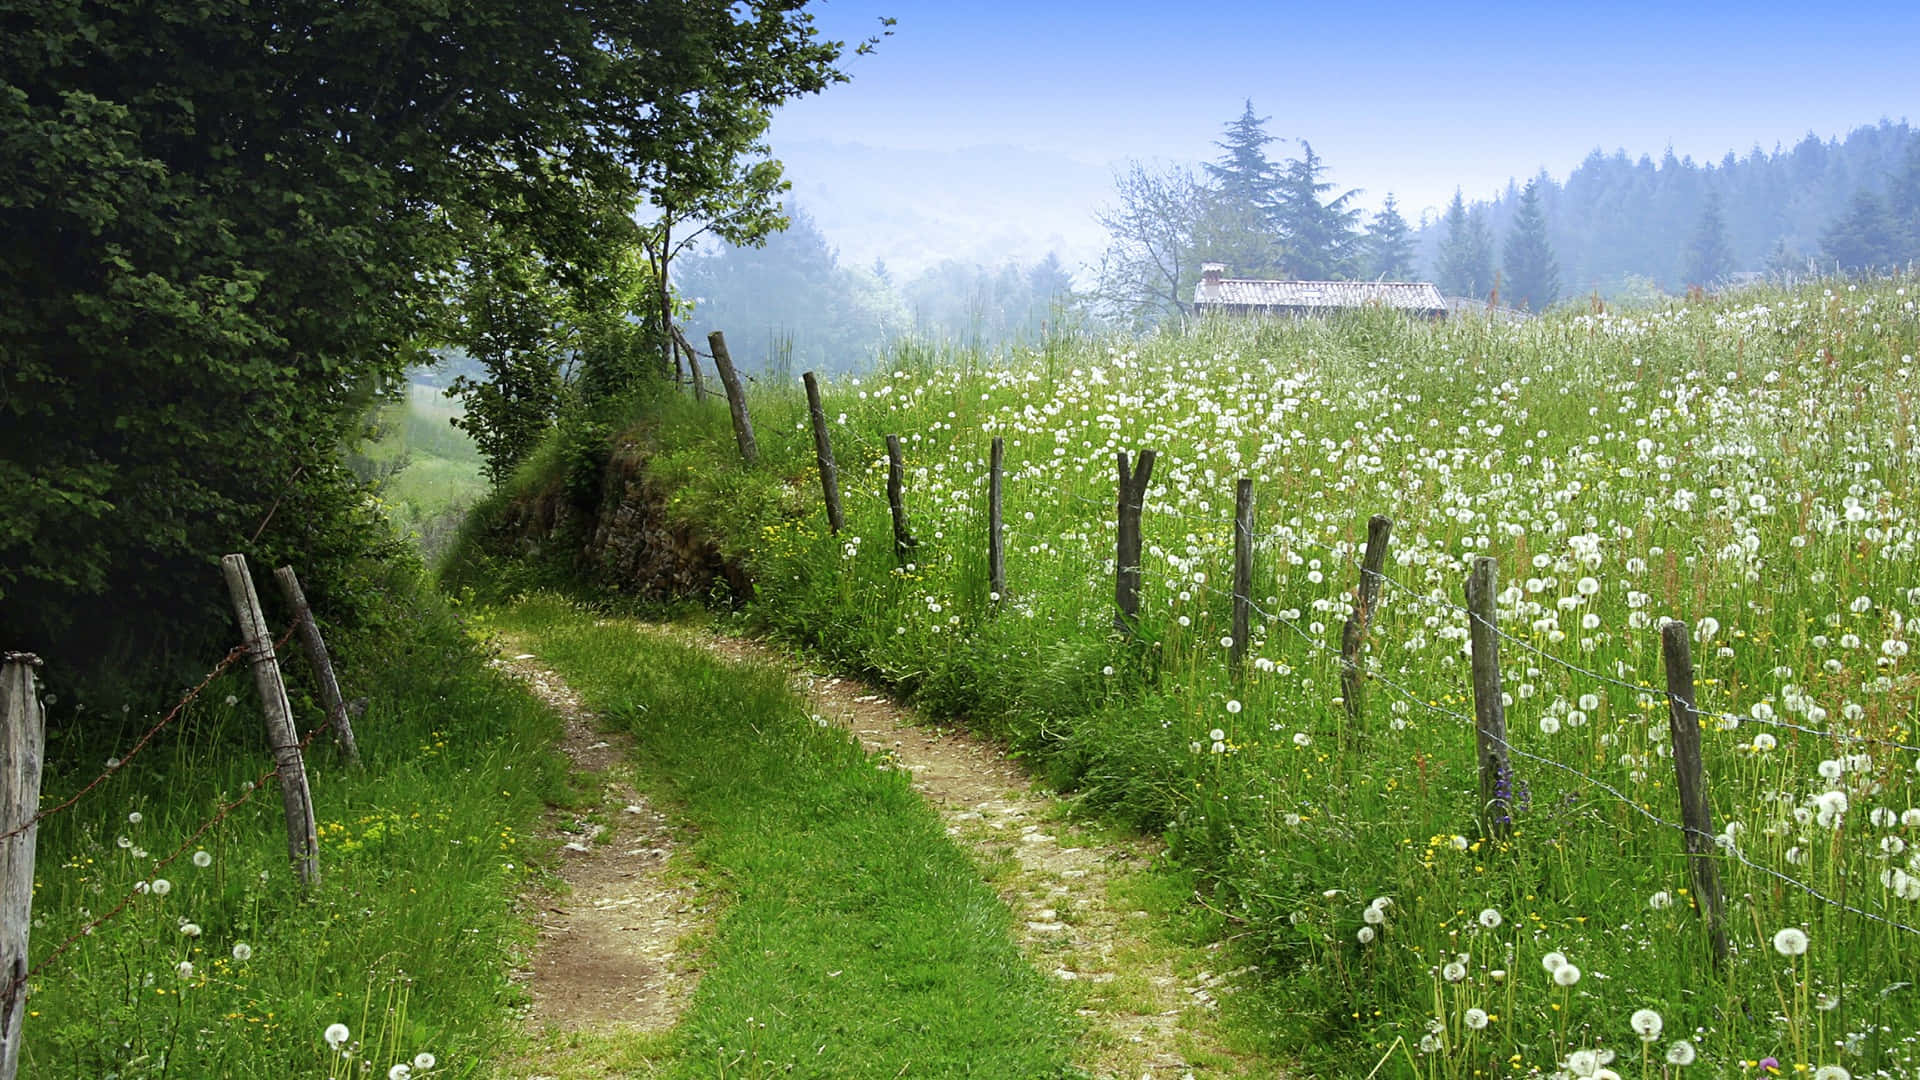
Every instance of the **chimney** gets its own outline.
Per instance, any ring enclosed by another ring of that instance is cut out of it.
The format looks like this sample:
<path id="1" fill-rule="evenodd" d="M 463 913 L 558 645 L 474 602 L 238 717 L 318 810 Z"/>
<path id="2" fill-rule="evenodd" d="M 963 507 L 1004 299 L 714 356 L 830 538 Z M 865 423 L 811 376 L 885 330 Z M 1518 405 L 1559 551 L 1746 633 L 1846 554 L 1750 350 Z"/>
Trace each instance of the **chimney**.
<path id="1" fill-rule="evenodd" d="M 1209 262 L 1201 266 L 1203 282 L 1210 286 L 1219 286 L 1225 268 L 1223 263 Z"/>

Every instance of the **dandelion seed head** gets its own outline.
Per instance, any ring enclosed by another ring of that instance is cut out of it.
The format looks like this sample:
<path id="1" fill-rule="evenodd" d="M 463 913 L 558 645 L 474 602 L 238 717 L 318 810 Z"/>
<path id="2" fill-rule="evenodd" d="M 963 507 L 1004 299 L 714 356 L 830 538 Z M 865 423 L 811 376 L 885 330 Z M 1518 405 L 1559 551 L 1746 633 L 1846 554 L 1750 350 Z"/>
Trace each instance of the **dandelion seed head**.
<path id="1" fill-rule="evenodd" d="M 1795 927 L 1786 927 L 1776 932 L 1771 939 L 1773 947 L 1781 956 L 1792 957 L 1802 955 L 1807 951 L 1809 944 L 1808 936 L 1801 930 Z"/>
<path id="2" fill-rule="evenodd" d="M 1630 1025 L 1643 1042 L 1652 1042 L 1657 1040 L 1663 1029 L 1664 1023 L 1662 1015 L 1651 1008 L 1643 1008 L 1634 1012 L 1630 1018 Z"/>
<path id="3" fill-rule="evenodd" d="M 328 1026 L 323 1033 L 323 1038 L 328 1046 L 337 1049 L 346 1043 L 350 1036 L 350 1031 L 345 1024 L 336 1022 Z"/>

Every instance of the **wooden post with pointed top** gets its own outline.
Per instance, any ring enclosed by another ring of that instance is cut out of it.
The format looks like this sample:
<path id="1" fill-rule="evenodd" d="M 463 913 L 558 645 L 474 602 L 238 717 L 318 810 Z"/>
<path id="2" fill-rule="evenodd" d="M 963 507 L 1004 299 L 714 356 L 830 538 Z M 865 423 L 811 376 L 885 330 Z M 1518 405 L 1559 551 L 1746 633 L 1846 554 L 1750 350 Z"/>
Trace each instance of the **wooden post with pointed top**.
<path id="1" fill-rule="evenodd" d="M 1002 496 L 1003 482 L 1004 438 L 996 435 L 991 441 L 989 479 L 989 585 L 993 601 L 1004 600 L 1007 596 Z"/>
<path id="2" fill-rule="evenodd" d="M 1251 478 L 1241 478 L 1236 482 L 1234 542 L 1235 547 L 1232 612 L 1231 645 L 1229 651 L 1229 666 L 1231 678 L 1237 682 L 1242 678 L 1250 631 L 1254 517 L 1253 484 Z"/>
<path id="3" fill-rule="evenodd" d="M 1714 856 L 1714 835 L 1705 784 L 1688 624 L 1675 620 L 1664 624 L 1661 633 L 1664 666 L 1666 670 L 1673 754 L 1677 776 L 1684 840 L 1694 881 L 1697 910 L 1706 917 L 1715 966 L 1725 965 L 1730 944 L 1724 922 L 1724 901 Z"/>
<path id="4" fill-rule="evenodd" d="M 1130 636 L 1136 636 L 1141 574 L 1141 518 L 1145 492 L 1150 482 L 1155 456 L 1154 450 L 1140 450 L 1131 470 L 1127 451 L 1118 451 L 1118 509 L 1115 575 L 1116 607 L 1113 628 Z"/>
<path id="5" fill-rule="evenodd" d="M 275 571 L 276 582 L 293 616 L 302 647 L 312 669 L 339 748 L 347 763 L 357 766 L 360 762 L 357 744 L 349 716 L 323 636 L 308 604 L 296 573 L 291 566 L 282 566 Z"/>
<path id="6" fill-rule="evenodd" d="M 244 555 L 230 554 L 222 558 L 222 569 L 241 634 L 247 647 L 257 692 L 261 698 L 269 743 L 274 758 L 282 795 L 290 860 L 303 886 L 317 884 L 319 876 L 317 832 L 309 784 L 299 739 L 275 653 L 274 645 Z"/>
<path id="7" fill-rule="evenodd" d="M 837 469 L 831 446 L 821 395 L 814 371 L 803 372 L 817 461 L 831 534 L 837 535 L 844 527 L 844 518 L 837 487 Z"/>
<path id="8" fill-rule="evenodd" d="M 904 464 L 900 437 L 894 433 L 885 436 L 889 463 L 887 493 L 893 526 L 895 555 L 898 562 L 904 566 L 913 555 L 918 543 L 909 530 L 904 501 Z"/>
<path id="9" fill-rule="evenodd" d="M 1483 555 L 1474 560 L 1465 591 L 1469 616 L 1481 817 L 1486 836 L 1501 838 L 1511 831 L 1512 780 L 1498 651 L 1499 640 L 1495 611 L 1496 561 Z"/>
<path id="10" fill-rule="evenodd" d="M 731 418 L 740 454 L 745 464 L 750 467 L 757 463 L 758 455 L 757 446 L 737 372 L 732 364 L 723 333 L 716 330 L 709 334 L 710 349 L 728 400 Z M 698 378 L 696 368 L 696 386 Z"/>
<path id="11" fill-rule="evenodd" d="M 0 1080 L 15 1080 L 22 1046 L 37 830 L 31 823 L 39 811 L 45 723 L 44 710 L 37 693 L 35 670 L 41 665 L 38 657 L 28 653 L 8 652 L 0 669 L 0 770 L 0 858 Z"/>
<path id="12" fill-rule="evenodd" d="M 1364 700 L 1365 672 L 1362 649 L 1381 594 L 1383 568 L 1393 522 L 1385 516 L 1375 514 L 1369 521 L 1367 545 L 1352 611 L 1343 628 L 1341 656 L 1341 681 L 1350 734 L 1356 733 L 1364 718 Z"/>

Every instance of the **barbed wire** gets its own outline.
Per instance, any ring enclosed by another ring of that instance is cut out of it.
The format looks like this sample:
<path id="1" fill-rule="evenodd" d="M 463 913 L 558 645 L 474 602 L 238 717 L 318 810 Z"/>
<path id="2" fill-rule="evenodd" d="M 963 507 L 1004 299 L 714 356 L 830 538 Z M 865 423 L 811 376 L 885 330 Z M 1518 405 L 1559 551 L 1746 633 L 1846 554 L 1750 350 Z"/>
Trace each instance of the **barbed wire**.
<path id="1" fill-rule="evenodd" d="M 1487 733 L 1487 738 L 1512 756 L 1560 770 L 1607 794 L 1647 820 L 1682 835 L 1699 837 L 1714 845 L 1716 850 L 1750 869 L 1794 887 L 1816 900 L 1904 932 L 1920 935 L 1920 928 L 1831 898 L 1807 883 L 1749 858 L 1735 842 L 1723 842 L 1723 838 L 1661 817 L 1611 784 L 1580 769 L 1549 757 L 1531 752 L 1503 737 Z M 1478 719 L 1465 713 L 1439 705 L 1380 673 L 1368 670 L 1366 680 L 1379 683 L 1421 708 L 1478 729 Z M 1268 611 L 1248 598 L 1249 609 L 1269 622 L 1286 626 L 1315 648 L 1344 661 L 1340 653 L 1281 614 Z M 1202 589 L 1218 596 L 1233 597 L 1203 584 Z"/>
<path id="2" fill-rule="evenodd" d="M 181 699 L 139 737 L 125 754 L 114 758 L 101 773 L 60 803 L 40 810 L 22 824 L 0 834 L 0 841 L 13 839 L 36 827 L 46 819 L 71 808 L 126 766 L 166 727 L 171 723 L 218 678 L 249 653 L 249 645 L 243 644 L 234 647 L 215 665 L 199 683 L 185 692 Z M 297 631 L 300 622 L 298 617 L 274 644 L 275 651 L 287 643 Z"/>
<path id="3" fill-rule="evenodd" d="M 69 951 L 81 940 L 94 934 L 97 929 L 130 909 L 138 897 L 151 894 L 151 877 L 146 877 L 130 890 L 107 912 L 90 920 L 65 938 L 29 969 L 12 979 L 0 997 L 14 999 L 25 985 L 44 971 L 57 959 Z M 270 781 L 278 781 L 278 763 L 242 784 L 240 796 L 222 803 L 211 816 L 200 824 L 168 854 L 152 863 L 152 871 L 163 870 L 196 845 L 200 839 L 252 798 L 253 794 Z M 322 722 L 312 726 L 305 737 L 293 747 L 305 755 L 315 737 L 328 726 Z M 248 648 L 243 645 L 234 650 L 244 655 Z"/>

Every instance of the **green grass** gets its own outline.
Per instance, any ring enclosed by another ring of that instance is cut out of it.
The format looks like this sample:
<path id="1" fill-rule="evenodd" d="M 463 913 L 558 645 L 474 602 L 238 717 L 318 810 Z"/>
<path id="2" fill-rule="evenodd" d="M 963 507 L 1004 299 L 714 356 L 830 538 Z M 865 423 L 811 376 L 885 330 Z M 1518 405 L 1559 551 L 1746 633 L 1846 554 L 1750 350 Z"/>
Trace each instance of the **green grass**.
<path id="1" fill-rule="evenodd" d="M 488 493 L 481 456 L 471 437 L 448 422 L 460 414 L 459 404 L 430 387 L 412 385 L 405 400 L 382 408 L 377 425 L 379 437 L 355 451 L 354 460 L 364 478 L 377 479 L 376 498 L 397 533 L 414 538 L 428 564 L 436 563 L 446 552 L 468 511 Z"/>
<path id="2" fill-rule="evenodd" d="M 392 637 L 336 657 L 346 692 L 370 699 L 355 728 L 365 767 L 348 770 L 322 739 L 307 756 L 320 832 L 321 883 L 305 897 L 291 875 L 277 787 L 270 783 L 197 840 L 191 834 L 270 765 L 245 664 L 215 682 L 153 745 L 82 802 L 40 826 L 32 940 L 34 961 L 131 893 L 131 905 L 32 979 L 21 1075 L 42 1078 L 385 1076 L 389 1067 L 426 1051 L 440 1062 L 430 1076 L 472 1076 L 517 1041 L 514 1011 L 525 996 L 506 976 L 532 938 L 514 903 L 531 878 L 529 838 L 545 805 L 568 796 L 553 748 L 558 722 L 515 682 L 484 667 L 483 656 L 445 612 L 402 600 L 393 605 Z M 93 776 L 153 720 L 101 701 L 56 701 L 49 712 L 57 759 L 45 785 L 51 803 Z M 348 1025 L 353 1059 L 328 1053 L 322 1034 L 334 1022 Z M 302 729 L 321 718 L 295 682 Z M 170 882 L 165 895 L 131 890 L 158 877 Z"/>
<path id="3" fill-rule="evenodd" d="M 684 1077 L 1064 1076 L 1071 1034 L 1062 999 L 1024 962 L 1011 938 L 1011 916 L 901 772 L 882 769 L 840 730 L 816 724 L 776 670 L 722 663 L 701 650 L 616 622 L 601 622 L 556 600 L 535 599 L 498 613 L 499 625 L 527 643 L 594 707 L 634 734 L 640 768 L 697 834 L 692 854 L 726 898 L 693 1005 L 670 1041 L 675 1056 L 661 1074 Z"/>
<path id="4" fill-rule="evenodd" d="M 1654 311 L 1555 315 L 1515 325 L 1409 323 L 1378 313 L 1300 324 L 1215 322 L 1141 341 L 1062 343 L 1004 358 L 905 348 L 881 370 L 825 388 L 849 527 L 826 533 L 799 393 L 765 386 L 753 403 L 764 465 L 740 469 L 721 407 L 661 406 L 635 427 L 671 512 L 751 561 L 757 584 L 750 619 L 849 668 L 891 679 L 931 712 L 993 727 L 1087 805 L 1158 831 L 1267 961 L 1271 1037 L 1322 1075 L 1465 1076 L 1550 1074 L 1581 1049 L 1615 1051 L 1624 1072 L 1643 1065 L 1630 1014 L 1651 1007 L 1665 1018 L 1648 1070 L 1683 1036 L 1699 1051 L 1699 1075 L 1732 1075 L 1759 1058 L 1897 1077 L 1920 1065 L 1920 933 L 1920 916 L 1915 863 L 1920 674 L 1907 647 L 1920 606 L 1920 319 L 1908 279 L 1739 296 Z M 1737 822 L 1737 858 L 1722 857 L 1735 954 L 1716 972 L 1690 904 L 1680 836 L 1640 812 L 1676 819 L 1657 624 L 1668 616 L 1693 625 L 1702 707 L 1746 719 L 1704 733 L 1715 829 Z M 1518 757 L 1513 840 L 1481 836 L 1460 597 L 1468 563 L 1481 554 L 1500 562 L 1510 729 Z M 1138 647 L 1111 634 L 1114 453 L 1146 447 L 1161 455 L 1145 516 L 1145 600 Z M 1395 518 L 1386 600 L 1373 630 L 1367 720 L 1348 726 L 1334 658 L 1369 514 Z M 1254 668 L 1239 686 L 1225 672 L 1233 479 L 1257 481 Z M 1005 436 L 1010 594 L 999 606 L 986 595 L 986 445 Z M 904 437 L 915 558 L 896 566 L 883 491 L 885 433 Z M 1814 946 L 1796 961 L 1774 953 L 1771 936 L 1787 925 L 1809 932 Z M 1563 988 L 1541 966 L 1548 952 L 1563 952 L 1586 976 Z"/>

